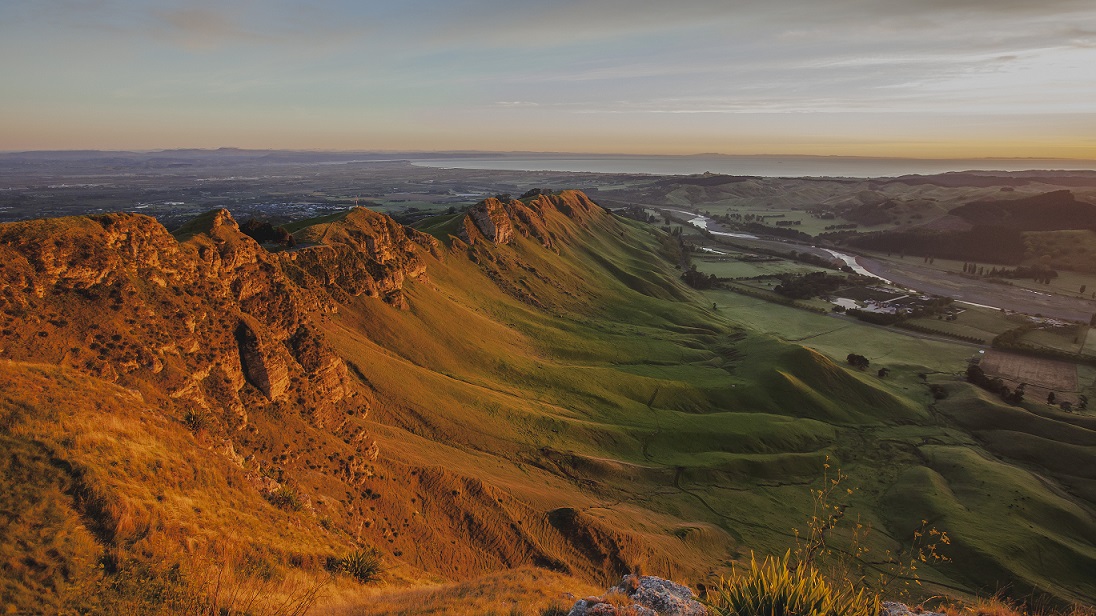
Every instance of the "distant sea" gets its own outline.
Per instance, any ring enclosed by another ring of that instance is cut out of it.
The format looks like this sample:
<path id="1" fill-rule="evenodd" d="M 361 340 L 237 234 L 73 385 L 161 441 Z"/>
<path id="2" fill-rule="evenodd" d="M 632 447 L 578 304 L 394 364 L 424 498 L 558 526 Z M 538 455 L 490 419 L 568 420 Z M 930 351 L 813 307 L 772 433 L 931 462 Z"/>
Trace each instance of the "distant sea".
<path id="1" fill-rule="evenodd" d="M 1061 159 L 915 159 L 803 156 L 731 156 L 715 155 L 673 156 L 532 154 L 500 154 L 412 159 L 414 165 L 441 168 L 476 169 L 669 175 L 687 175 L 708 172 L 720 174 L 777 177 L 891 177 L 913 174 L 926 175 L 958 171 L 1096 170 L 1096 161 Z"/>

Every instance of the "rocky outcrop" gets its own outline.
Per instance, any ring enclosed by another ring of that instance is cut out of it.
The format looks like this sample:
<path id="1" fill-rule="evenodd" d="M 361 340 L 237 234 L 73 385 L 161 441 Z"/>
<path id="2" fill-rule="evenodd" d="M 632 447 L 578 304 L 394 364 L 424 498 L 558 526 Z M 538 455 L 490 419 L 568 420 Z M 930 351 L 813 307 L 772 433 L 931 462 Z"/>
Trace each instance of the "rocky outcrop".
<path id="1" fill-rule="evenodd" d="M 321 293 L 298 286 L 286 274 L 280 258 L 266 251 L 242 231 L 226 210 L 217 210 L 189 224 L 182 242 L 148 216 L 121 214 L 33 221 L 0 225 L 0 323 L 3 334 L 0 356 L 11 359 L 55 363 L 178 402 L 181 407 L 215 413 L 236 430 L 247 424 L 248 413 L 271 403 L 288 403 L 320 424 L 336 425 L 346 403 L 355 393 L 345 364 L 326 344 L 310 323 L 310 315 L 333 309 L 334 301 Z"/>
<path id="2" fill-rule="evenodd" d="M 689 588 L 654 576 L 626 575 L 622 581 L 600 597 L 590 597 L 577 601 L 569 612 L 567 616 L 705 616 L 709 613 Z"/>
<path id="3" fill-rule="evenodd" d="M 241 321 L 234 333 L 238 345 L 242 367 L 248 381 L 262 392 L 268 399 L 276 400 L 283 397 L 289 385 L 289 375 L 286 363 L 278 352 L 278 347 L 264 342 L 259 336 L 255 328 L 246 321 Z"/>
<path id="4" fill-rule="evenodd" d="M 59 364 L 176 401 L 179 405 L 221 415 L 238 430 L 246 424 L 248 413 L 269 404 L 286 405 L 312 417 L 316 425 L 336 429 L 345 422 L 348 401 L 359 393 L 344 361 L 327 346 L 311 319 L 338 310 L 339 304 L 359 296 L 377 297 L 395 306 L 408 307 L 403 291 L 406 281 L 424 276 L 429 258 L 440 258 L 438 240 L 363 208 L 355 208 L 340 220 L 306 229 L 299 239 L 313 246 L 272 254 L 243 232 L 227 210 L 215 210 L 193 220 L 173 235 L 154 219 L 132 213 L 28 221 L 0 226 L 0 357 Z M 365 396 L 352 405 L 355 415 L 365 410 Z"/>
<path id="5" fill-rule="evenodd" d="M 882 604 L 881 616 L 946 616 L 945 614 L 928 611 L 924 611 L 919 608 L 911 608 L 905 604 L 896 602 L 888 602 L 884 601 Z"/>
<path id="6" fill-rule="evenodd" d="M 566 221 L 584 226 L 592 217 L 605 213 L 583 193 L 576 191 L 563 191 L 557 194 L 540 194 L 525 201 L 511 200 L 504 202 L 494 198 L 484 200 L 470 209 L 463 220 L 459 235 L 461 240 L 472 245 L 481 240 L 497 245 L 507 245 L 512 243 L 515 235 L 534 238 L 547 248 L 555 248 L 557 235 L 565 231 Z"/>
<path id="7" fill-rule="evenodd" d="M 469 243 L 474 244 L 477 238 L 481 237 L 495 244 L 504 245 L 511 243 L 513 239 L 514 229 L 506 205 L 497 199 L 491 198 L 474 205 L 467 213 L 461 232 L 461 238 Z"/>
<path id="8" fill-rule="evenodd" d="M 299 233 L 298 241 L 314 246 L 280 254 L 286 271 L 300 285 L 342 301 L 359 296 L 378 297 L 392 305 L 407 307 L 403 289 L 406 280 L 418 278 L 426 273 L 427 256 L 440 257 L 438 241 L 433 237 L 403 226 L 386 216 L 363 208 L 356 208 L 339 221 L 314 226 Z"/>

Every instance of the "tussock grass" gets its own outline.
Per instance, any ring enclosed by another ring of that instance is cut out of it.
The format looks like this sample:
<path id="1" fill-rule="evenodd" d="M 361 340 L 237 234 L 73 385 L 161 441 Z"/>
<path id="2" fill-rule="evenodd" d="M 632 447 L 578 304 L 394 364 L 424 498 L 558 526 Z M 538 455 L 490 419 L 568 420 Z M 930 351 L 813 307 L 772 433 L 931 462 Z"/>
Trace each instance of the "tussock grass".
<path id="1" fill-rule="evenodd" d="M 767 557 L 759 563 L 752 554 L 749 568 L 743 570 L 733 569 L 730 577 L 723 579 L 705 601 L 711 613 L 717 616 L 878 616 L 880 609 L 880 597 L 864 588 L 857 589 L 850 584 L 830 582 L 820 571 L 809 565 L 795 566 L 789 552 L 782 557 Z"/>
<path id="2" fill-rule="evenodd" d="M 566 614 L 574 602 L 573 595 L 586 596 L 600 592 L 597 588 L 565 575 L 529 567 L 524 567 L 488 575 L 461 583 L 423 585 L 418 588 L 384 588 L 355 593 L 346 592 L 336 595 L 324 607 L 325 612 L 337 616 L 378 616 L 396 614 L 411 616 L 481 616 L 485 614 L 538 616 L 542 614 Z"/>

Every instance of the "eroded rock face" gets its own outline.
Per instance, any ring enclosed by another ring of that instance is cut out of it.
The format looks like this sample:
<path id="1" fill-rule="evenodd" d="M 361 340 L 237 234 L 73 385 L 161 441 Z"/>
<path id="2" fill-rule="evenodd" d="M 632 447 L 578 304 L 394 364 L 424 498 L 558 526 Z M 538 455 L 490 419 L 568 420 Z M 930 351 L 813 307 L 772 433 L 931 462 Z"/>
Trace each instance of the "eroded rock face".
<path id="1" fill-rule="evenodd" d="M 496 245 L 506 245 L 512 243 L 516 234 L 534 238 L 547 248 L 555 248 L 556 236 L 564 228 L 563 219 L 584 227 L 591 218 L 604 214 L 603 210 L 580 191 L 564 191 L 558 194 L 542 194 L 525 202 L 514 200 L 503 202 L 494 198 L 486 199 L 469 210 L 465 217 L 459 235 L 464 242 L 473 245 L 479 240 L 485 240 Z"/>
<path id="2" fill-rule="evenodd" d="M 463 228 L 461 230 L 461 239 L 469 243 L 474 244 L 477 238 L 481 237 L 497 245 L 503 245 L 510 244 L 513 240 L 514 228 L 506 207 L 502 202 L 494 198 L 490 198 L 479 203 L 471 208 L 466 215 Z"/>
<path id="3" fill-rule="evenodd" d="M 300 287 L 286 276 L 279 257 L 268 252 L 241 231 L 226 210 L 208 213 L 190 238 L 181 243 L 152 218 L 127 213 L 0 224 L 0 357 L 58 364 L 177 402 L 182 408 L 198 408 L 219 415 L 234 430 L 246 425 L 251 410 L 292 397 L 294 406 L 320 423 L 345 415 L 343 407 L 354 393 L 345 363 L 323 343 L 322 336 L 310 326 L 309 314 L 334 309 L 331 297 Z"/>
<path id="4" fill-rule="evenodd" d="M 286 270 L 300 285 L 334 297 L 339 301 L 362 295 L 379 298 L 397 307 L 407 307 L 403 289 L 406 279 L 414 279 L 426 274 L 426 256 L 440 257 L 438 241 L 433 237 L 403 226 L 388 217 L 363 208 L 355 208 L 342 221 L 309 229 L 302 240 L 319 245 L 281 254 Z"/>
<path id="5" fill-rule="evenodd" d="M 612 587 L 603 597 L 590 597 L 577 601 L 567 616 L 706 616 L 708 612 L 689 588 L 654 576 L 644 576 L 626 575 L 619 585 Z"/>
<path id="6" fill-rule="evenodd" d="M 241 365 L 248 381 L 262 392 L 268 399 L 275 400 L 283 397 L 289 385 L 289 374 L 285 360 L 278 353 L 278 348 L 263 341 L 253 327 L 242 320 L 236 328 L 234 335 L 238 344 Z"/>

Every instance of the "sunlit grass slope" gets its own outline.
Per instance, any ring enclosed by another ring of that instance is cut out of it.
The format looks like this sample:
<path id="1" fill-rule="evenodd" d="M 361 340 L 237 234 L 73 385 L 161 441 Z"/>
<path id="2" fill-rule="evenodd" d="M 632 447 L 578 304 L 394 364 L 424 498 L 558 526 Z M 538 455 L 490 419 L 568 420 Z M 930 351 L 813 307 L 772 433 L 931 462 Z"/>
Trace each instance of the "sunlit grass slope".
<path id="1" fill-rule="evenodd" d="M 347 428 L 318 428 L 312 418 L 275 404 L 251 415 L 247 435 L 188 428 L 184 407 L 55 366 L 1 363 L 0 435 L 10 447 L 2 494 L 6 518 L 3 559 L 18 574 L 5 577 L 4 601 L 23 606 L 34 593 L 51 592 L 58 602 L 110 577 L 97 566 L 120 557 L 151 563 L 177 553 L 242 552 L 284 578 L 324 579 L 326 562 L 360 546 L 378 548 L 386 570 L 379 582 L 362 589 L 339 577 L 322 608 L 350 613 L 463 613 L 538 609 L 558 602 L 560 589 L 602 587 L 633 568 L 695 584 L 752 552 L 783 554 L 813 510 L 809 487 L 818 485 L 826 463 L 849 474 L 849 512 L 874 529 L 867 541 L 876 553 L 906 549 L 924 519 L 953 536 L 953 563 L 921 571 L 928 590 L 1034 592 L 1072 599 L 1096 598 L 1093 564 L 1094 425 L 1034 403 L 1020 408 L 1001 406 L 952 376 L 970 349 L 907 337 L 726 293 L 699 294 L 680 283 L 675 240 L 650 226 L 611 216 L 576 192 L 510 203 L 512 239 L 495 244 L 462 214 L 427 219 L 421 229 L 441 240 L 435 251 L 419 236 L 414 259 L 426 265 L 423 274 L 401 281 L 405 307 L 368 294 L 341 294 L 337 303 L 308 317 L 346 364 L 355 389 L 372 409 L 367 418 L 347 413 Z M 284 268 L 365 233 L 378 218 L 359 211 L 295 229 L 297 238 L 319 245 L 276 256 Z M 888 379 L 851 369 L 840 360 L 849 352 L 868 353 L 893 369 Z M 280 505 L 254 486 L 266 477 L 292 487 L 301 508 Z M 363 462 L 356 447 L 363 434 L 377 442 L 380 457 Z M 951 397 L 935 402 L 926 384 L 944 385 Z M 43 566 L 28 567 L 27 554 L 48 554 Z M 189 228 L 200 240 L 203 224 Z"/>
<path id="2" fill-rule="evenodd" d="M 750 332 L 750 322 L 737 318 L 734 301 L 722 297 L 716 312 L 706 299 L 674 282 L 679 272 L 662 256 L 664 236 L 646 226 L 614 218 L 599 218 L 571 231 L 573 239 L 551 251 L 522 236 L 509 246 L 472 245 L 447 237 L 453 246 L 443 263 L 431 267 L 429 281 L 410 290 L 410 311 L 386 317 L 370 302 L 357 303 L 331 321 L 330 337 L 388 403 L 379 420 L 442 443 L 446 451 L 489 457 L 505 470 L 515 466 L 539 479 L 517 483 L 502 470 L 494 480 L 539 509 L 597 503 L 594 514 L 625 529 L 656 513 L 674 520 L 660 531 L 677 539 L 696 531 L 722 538 L 675 565 L 679 574 L 751 549 L 777 550 L 791 542 L 791 530 L 810 515 L 806 485 L 819 477 L 827 454 L 842 464 L 860 490 L 852 499 L 862 518 L 875 526 L 877 548 L 900 550 L 913 536 L 912 516 L 894 517 L 906 473 L 928 468 L 919 445 L 939 441 L 985 457 L 1002 473 L 1026 473 L 1023 459 L 994 460 L 971 435 L 935 410 L 919 373 L 936 373 L 933 357 L 953 359 L 970 353 L 962 348 L 927 349 L 889 359 L 900 372 L 888 380 L 849 369 L 821 353 Z M 1092 579 L 1072 566 L 1085 557 L 1082 543 L 1047 543 L 1067 567 L 1031 568 L 997 550 L 992 558 L 998 569 L 947 565 L 924 576 L 954 589 L 991 591 L 1001 583 L 1073 597 L 1091 596 Z M 856 326 L 848 331 L 843 352 L 861 351 L 863 343 L 894 351 L 917 342 Z M 987 534 L 955 531 L 959 551 L 987 544 Z M 1086 501 L 1068 498 L 1051 501 L 1063 508 L 1091 509 Z M 457 229 L 453 220 L 433 220 L 427 229 Z M 673 554 L 665 542 L 647 538 L 656 553 Z M 505 276 L 503 283 L 484 281 L 483 269 Z M 540 483 L 542 471 L 569 484 Z M 919 494 L 909 494 L 908 511 L 916 510 Z M 1004 528 L 1024 522 L 1004 518 Z"/>

